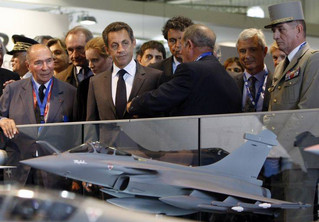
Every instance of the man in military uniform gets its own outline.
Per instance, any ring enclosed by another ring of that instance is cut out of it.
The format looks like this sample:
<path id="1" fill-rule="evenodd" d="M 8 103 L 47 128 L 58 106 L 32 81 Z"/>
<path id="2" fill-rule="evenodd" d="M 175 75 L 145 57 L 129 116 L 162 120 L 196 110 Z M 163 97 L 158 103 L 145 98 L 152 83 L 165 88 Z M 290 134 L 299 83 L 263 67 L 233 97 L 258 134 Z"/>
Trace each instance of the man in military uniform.
<path id="1" fill-rule="evenodd" d="M 306 27 L 301 2 L 286 2 L 284 3 L 268 6 L 271 23 L 264 28 L 272 28 L 273 37 L 279 48 L 287 55 L 285 60 L 279 63 L 276 68 L 272 85 L 269 89 L 270 93 L 269 111 L 319 108 L 319 101 L 317 97 L 319 90 L 318 86 L 319 82 L 319 55 L 318 51 L 311 49 L 309 45 L 306 41 Z M 304 117 L 297 112 L 296 113 L 284 115 L 278 115 L 278 118 L 269 118 L 269 122 L 267 127 L 272 127 L 277 135 L 277 139 L 294 161 L 294 163 L 284 157 L 282 163 L 288 163 L 282 166 L 281 182 L 280 186 L 283 190 L 284 199 L 292 202 L 296 201 L 311 204 L 312 206 L 303 210 L 291 211 L 285 211 L 282 215 L 286 221 L 312 221 L 317 220 L 318 213 L 316 196 L 317 184 L 319 177 L 319 173 L 318 168 L 312 167 L 304 154 L 303 157 L 305 163 L 306 172 L 301 169 L 300 164 L 296 165 L 297 158 L 301 158 L 298 148 L 302 147 L 293 141 L 298 132 L 311 131 L 316 129 L 309 124 L 305 124 Z"/>
<path id="2" fill-rule="evenodd" d="M 31 72 L 29 72 L 26 63 L 26 56 L 28 48 L 32 45 L 37 44 L 38 44 L 38 42 L 32 39 L 26 37 L 22 35 L 13 35 L 12 37 L 14 44 L 14 45 L 13 49 L 9 52 L 6 54 L 12 55 L 11 64 L 12 62 L 12 71 L 18 73 L 20 77 L 24 79 L 32 76 Z"/>
<path id="3" fill-rule="evenodd" d="M 273 33 L 273 37 L 281 51 L 282 50 L 287 55 L 287 59 L 279 64 L 276 68 L 272 85 L 269 89 L 271 96 L 269 107 L 269 111 L 315 108 L 319 108 L 319 100 L 316 98 L 319 93 L 319 88 L 317 87 L 319 83 L 319 55 L 318 51 L 312 50 L 306 40 L 306 27 L 302 7 L 300 2 L 288 2 L 271 6 L 269 8 L 269 12 L 271 23 L 264 28 L 271 28 Z"/>

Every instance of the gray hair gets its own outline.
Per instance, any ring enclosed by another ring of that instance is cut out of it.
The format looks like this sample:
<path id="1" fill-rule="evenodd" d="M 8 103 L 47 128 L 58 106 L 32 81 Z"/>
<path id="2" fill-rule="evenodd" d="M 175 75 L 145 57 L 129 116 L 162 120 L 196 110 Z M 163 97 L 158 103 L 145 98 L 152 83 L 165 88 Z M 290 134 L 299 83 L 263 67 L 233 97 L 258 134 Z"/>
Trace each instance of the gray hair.
<path id="1" fill-rule="evenodd" d="M 244 41 L 248 39 L 253 38 L 255 36 L 259 37 L 258 38 L 258 42 L 261 47 L 262 45 L 262 47 L 264 50 L 267 46 L 264 34 L 263 34 L 262 30 L 253 28 L 248 28 L 250 29 L 245 29 L 240 33 L 236 44 L 236 48 L 238 48 L 238 45 L 239 41 Z"/>
<path id="2" fill-rule="evenodd" d="M 212 49 L 213 51 L 214 49 L 214 48 L 216 40 L 216 35 L 212 30 L 205 26 L 200 24 L 196 24 L 192 25 L 187 28 L 186 29 L 183 36 L 183 40 L 186 41 L 189 39 L 193 42 L 196 47 L 207 47 Z"/>

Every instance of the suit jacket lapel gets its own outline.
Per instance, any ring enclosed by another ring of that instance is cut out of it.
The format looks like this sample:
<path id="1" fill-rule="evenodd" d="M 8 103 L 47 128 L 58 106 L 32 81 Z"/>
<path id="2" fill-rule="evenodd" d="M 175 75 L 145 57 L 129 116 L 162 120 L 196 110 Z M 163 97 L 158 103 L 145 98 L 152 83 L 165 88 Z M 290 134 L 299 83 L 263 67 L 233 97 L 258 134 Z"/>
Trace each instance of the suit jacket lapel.
<path id="1" fill-rule="evenodd" d="M 137 63 L 135 76 L 134 79 L 132 88 L 128 102 L 129 101 L 130 101 L 135 97 L 139 94 L 138 93 L 142 86 L 144 82 L 145 78 L 145 71 L 143 67 L 138 63 Z"/>
<path id="2" fill-rule="evenodd" d="M 35 111 L 34 112 L 33 94 L 32 86 L 31 77 L 29 81 L 25 81 L 21 86 L 20 97 L 21 102 L 25 108 L 26 109 L 24 109 L 27 115 L 27 117 L 29 120 L 30 124 L 36 124 Z"/>
<path id="3" fill-rule="evenodd" d="M 64 92 L 61 88 L 59 83 L 53 76 L 52 83 L 52 88 L 50 102 L 50 106 L 47 121 L 48 123 L 53 122 L 60 122 L 63 118 L 62 116 L 60 117 L 56 115 L 59 113 L 61 114 L 60 109 L 62 109 L 62 105 L 64 101 L 63 96 Z"/>
<path id="4" fill-rule="evenodd" d="M 113 101 L 112 94 L 112 71 L 105 71 L 107 72 L 100 74 L 105 76 L 103 76 L 103 82 L 100 83 L 101 90 L 103 90 L 102 95 L 105 93 L 107 101 L 109 104 L 102 108 L 103 110 L 107 110 L 107 106 L 111 107 L 113 112 L 114 116 L 116 116 L 116 112 L 115 105 Z M 105 91 L 104 93 L 105 87 L 106 85 L 106 93 Z M 104 102 L 100 104 L 105 104 Z"/>
<path id="5" fill-rule="evenodd" d="M 164 66 L 164 73 L 170 74 L 174 74 L 173 71 L 173 56 L 171 56 L 171 58 L 167 60 L 165 65 Z"/>
<path id="6" fill-rule="evenodd" d="M 233 78 L 235 81 L 240 90 L 241 94 L 243 93 L 244 82 L 243 77 L 243 73 L 242 73 L 240 74 L 239 74 L 233 77 Z"/>
<path id="7" fill-rule="evenodd" d="M 292 70 L 296 65 L 300 59 L 310 48 L 307 42 L 296 54 L 293 58 L 288 65 L 284 71 L 283 67 L 284 69 L 284 61 L 281 62 L 278 66 L 278 72 L 275 72 L 274 80 L 276 86 L 282 78 L 286 75 L 288 71 Z"/>

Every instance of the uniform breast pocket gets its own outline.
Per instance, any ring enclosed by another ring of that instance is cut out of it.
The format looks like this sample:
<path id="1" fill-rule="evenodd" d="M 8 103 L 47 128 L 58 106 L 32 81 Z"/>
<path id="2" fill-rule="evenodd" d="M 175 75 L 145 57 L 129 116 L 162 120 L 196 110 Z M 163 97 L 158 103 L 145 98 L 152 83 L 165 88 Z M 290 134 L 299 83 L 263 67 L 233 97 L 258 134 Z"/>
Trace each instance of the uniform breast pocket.
<path id="1" fill-rule="evenodd" d="M 285 104 L 290 104 L 295 103 L 299 100 L 299 96 L 301 84 L 301 77 L 297 77 L 290 80 L 284 82 L 282 86 L 282 103 Z"/>

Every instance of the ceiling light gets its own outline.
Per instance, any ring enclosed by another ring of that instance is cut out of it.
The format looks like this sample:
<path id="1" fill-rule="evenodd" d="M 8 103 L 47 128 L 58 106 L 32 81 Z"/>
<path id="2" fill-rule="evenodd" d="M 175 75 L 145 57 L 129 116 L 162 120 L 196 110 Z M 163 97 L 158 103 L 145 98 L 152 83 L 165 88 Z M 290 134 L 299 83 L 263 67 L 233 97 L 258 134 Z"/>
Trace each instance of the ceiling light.
<path id="1" fill-rule="evenodd" d="M 85 15 L 80 16 L 78 18 L 78 22 L 83 25 L 93 25 L 97 23 L 97 21 L 95 17 L 93 16 Z"/>
<path id="2" fill-rule="evenodd" d="M 263 18 L 265 17 L 264 10 L 259 6 L 254 6 L 249 8 L 248 8 L 247 12 L 247 16 L 250 17 Z"/>

